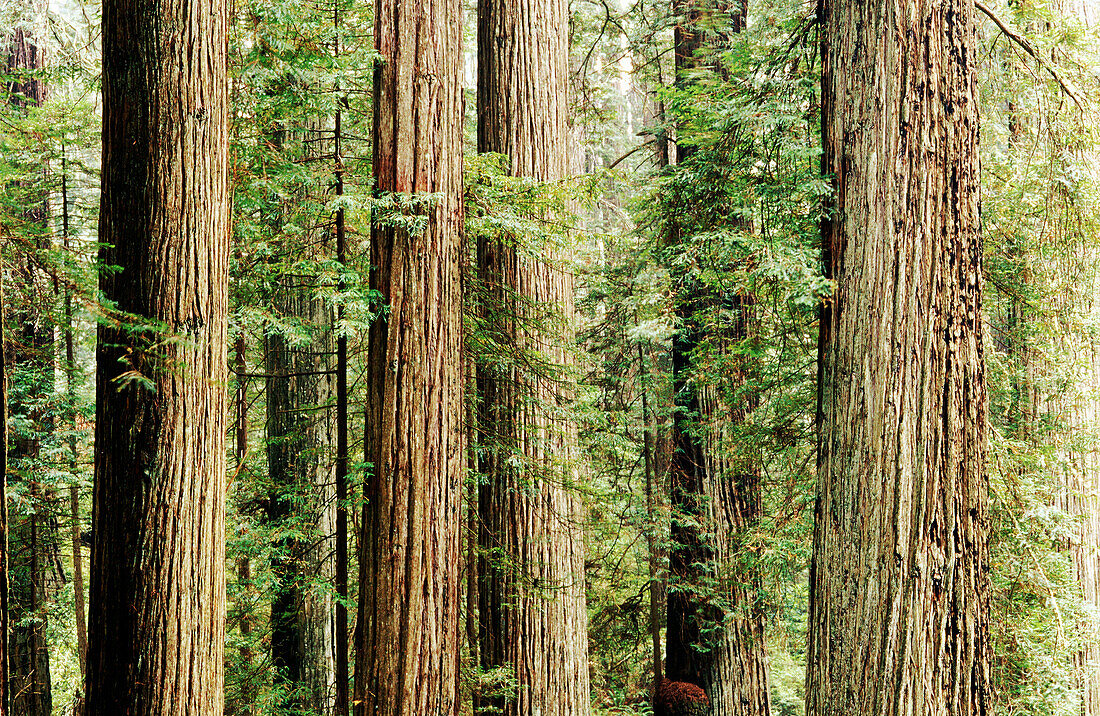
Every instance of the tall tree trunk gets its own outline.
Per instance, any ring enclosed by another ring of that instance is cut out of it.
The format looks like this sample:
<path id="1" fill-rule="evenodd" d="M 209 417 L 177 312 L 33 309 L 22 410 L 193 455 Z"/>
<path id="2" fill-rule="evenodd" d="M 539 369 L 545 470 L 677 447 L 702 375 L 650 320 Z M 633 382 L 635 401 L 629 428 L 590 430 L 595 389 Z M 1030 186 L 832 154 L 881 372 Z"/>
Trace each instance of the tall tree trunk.
<path id="1" fill-rule="evenodd" d="M 244 471 L 248 453 L 248 404 L 247 351 L 247 342 L 242 334 L 235 339 L 233 371 L 235 375 L 234 418 L 235 450 L 234 478 L 239 479 Z M 240 615 L 240 630 L 242 643 L 238 651 L 243 677 L 237 703 L 227 704 L 227 715 L 232 716 L 237 714 L 252 716 L 256 709 L 256 690 L 253 679 L 248 676 L 252 670 L 254 656 L 252 634 L 253 626 L 251 608 L 246 608 Z M 248 595 L 252 591 L 251 560 L 247 552 L 237 555 L 236 564 L 237 578 L 241 591 Z"/>
<path id="2" fill-rule="evenodd" d="M 462 169 L 461 4 L 456 0 L 378 0 L 375 7 L 375 44 L 382 61 L 375 65 L 373 170 L 378 193 L 420 197 L 418 208 L 408 209 L 424 221 L 417 231 L 409 221 L 375 220 L 371 236 L 371 288 L 379 292 L 389 309 L 372 324 L 369 338 L 367 452 L 374 473 L 367 480 L 362 526 L 354 710 L 358 716 L 413 716 L 457 713 L 459 593 L 459 549 L 461 489 L 464 473 L 462 311 Z M 379 211 L 401 211 L 398 201 Z"/>
<path id="3" fill-rule="evenodd" d="M 1066 416 L 1060 443 L 1065 446 L 1062 491 L 1055 503 L 1076 520 L 1077 538 L 1068 545 L 1087 615 L 1077 627 L 1079 649 L 1072 657 L 1079 678 L 1080 716 L 1100 716 L 1100 645 L 1094 616 L 1100 609 L 1100 446 L 1092 439 L 1100 425 L 1100 409 L 1096 400 L 1100 392 L 1100 344 L 1088 330 L 1064 330 L 1058 334 L 1060 354 L 1076 358 L 1076 366 L 1071 376 L 1070 399 L 1050 407 L 1047 411 Z M 1061 276 L 1074 276 L 1073 290 L 1063 297 L 1084 325 L 1094 325 L 1100 317 L 1100 254 L 1094 247 L 1091 236 L 1078 234 L 1081 208 L 1076 192 L 1065 192 L 1061 185 L 1051 188 L 1055 210 L 1044 215 L 1049 223 L 1042 234 L 1075 246 L 1075 251 L 1056 262 L 1055 271 Z M 1072 164 L 1073 169 L 1083 171 L 1087 182 L 1094 185 L 1100 177 L 1096 170 L 1097 146 L 1085 148 L 1050 132 L 1048 140 L 1058 143 L 1049 149 Z M 1063 17 L 1095 32 L 1097 21 L 1094 8 L 1089 0 L 1057 0 L 1051 7 L 1055 17 Z M 1013 146 L 1026 126 L 1010 105 Z"/>
<path id="4" fill-rule="evenodd" d="M 1077 518 L 1077 538 L 1070 548 L 1085 607 L 1090 610 L 1100 608 L 1100 528 L 1100 510 L 1097 497 L 1100 493 L 1100 450 L 1094 444 L 1070 452 L 1065 463 L 1068 468 L 1064 477 L 1064 494 L 1060 496 L 1060 506 L 1068 513 Z M 1096 396 L 1100 383 L 1100 346 L 1087 337 L 1076 346 L 1078 356 L 1084 356 L 1084 365 L 1077 376 L 1079 393 L 1066 412 L 1070 435 L 1092 435 L 1100 424 L 1100 413 L 1096 406 Z M 1082 629 L 1080 642 L 1083 646 L 1074 655 L 1074 663 L 1080 676 L 1081 715 L 1096 716 L 1100 713 L 1100 647 L 1096 643 L 1095 622 L 1089 618 Z M 1097 280 L 1094 275 L 1087 283 L 1093 288 L 1085 296 L 1096 296 Z M 1091 257 L 1089 271 L 1097 271 L 1096 258 Z M 1099 311 L 1093 304 L 1091 310 L 1093 321 Z M 1096 299 L 1085 298 L 1091 305 Z"/>
<path id="5" fill-rule="evenodd" d="M 52 687 L 47 639 L 47 598 L 49 590 L 55 587 L 57 575 L 52 568 L 56 563 L 58 545 L 53 500 L 38 482 L 37 473 L 43 468 L 36 464 L 41 458 L 41 437 L 53 427 L 51 417 L 42 410 L 28 407 L 42 402 L 53 393 L 53 329 L 42 317 L 26 312 L 21 317 L 22 326 L 13 364 L 23 377 L 23 383 L 13 398 L 13 413 L 19 413 L 28 433 L 12 441 L 10 456 L 20 478 L 26 483 L 27 513 L 16 515 L 11 524 L 10 603 L 12 621 L 9 648 L 11 706 L 14 712 L 28 716 L 49 716 L 52 712 Z M 43 282 L 28 260 L 22 275 L 25 287 L 33 287 Z"/>
<path id="6" fill-rule="evenodd" d="M 86 715 L 91 716 L 175 716 L 223 713 L 225 601 L 224 536 L 228 257 L 226 9 L 222 2 L 199 0 L 185 4 L 159 0 L 118 0 L 103 7 L 103 158 L 100 233 L 102 265 L 119 269 L 102 273 L 99 285 L 119 321 L 100 324 L 97 349 L 95 456 Z"/>
<path id="7" fill-rule="evenodd" d="M 743 537 L 761 515 L 761 485 L 755 457 L 732 445 L 726 426 L 741 424 L 754 406 L 752 399 L 742 398 L 736 406 L 720 395 L 718 387 L 699 380 L 692 358 L 706 331 L 698 316 L 714 308 L 717 297 L 687 287 L 688 294 L 703 297 L 678 303 L 679 326 L 673 342 L 673 371 L 677 405 L 671 429 L 675 447 L 670 468 L 670 497 L 673 513 L 669 561 L 670 581 L 666 637 L 666 677 L 702 686 L 709 698 L 711 714 L 766 715 L 770 713 L 769 675 L 764 640 L 764 621 L 754 595 L 761 579 L 759 572 L 738 557 Z M 751 298 L 736 295 L 722 302 L 736 318 L 727 337 L 730 342 L 742 342 L 750 333 Z M 724 376 L 729 387 L 743 385 L 749 378 L 749 366 L 738 373 Z"/>
<path id="8" fill-rule="evenodd" d="M 514 243 L 479 238 L 478 269 L 502 343 L 535 354 L 563 376 L 540 375 L 521 362 L 504 372 L 480 365 L 477 378 L 481 400 L 480 431 L 487 449 L 486 480 L 480 489 L 479 651 L 482 668 L 511 667 L 517 684 L 516 699 L 494 698 L 490 703 L 508 716 L 589 714 L 587 619 L 584 588 L 583 507 L 570 488 L 576 481 L 576 426 L 559 412 L 572 401 L 573 281 L 560 248 L 547 245 L 538 259 L 527 256 Z M 565 0 L 479 0 L 478 151 L 507 154 L 512 175 L 556 182 L 570 174 L 568 98 L 569 16 Z M 548 308 L 561 313 L 559 326 L 535 328 Z"/>
<path id="9" fill-rule="evenodd" d="M 315 294 L 315 281 L 305 276 L 283 275 L 275 289 L 275 309 L 282 317 L 294 320 L 313 337 L 303 345 L 295 345 L 283 334 L 272 332 L 265 337 L 267 380 L 267 456 L 273 492 L 269 497 L 268 518 L 285 535 L 274 545 L 272 565 L 274 580 L 271 614 L 271 643 L 276 685 L 283 689 L 282 708 L 331 716 L 335 703 L 335 647 L 331 584 L 334 578 L 335 488 L 333 469 L 335 425 L 331 404 L 335 391 L 330 359 L 334 352 L 331 312 Z"/>
<path id="10" fill-rule="evenodd" d="M 75 356 L 75 333 L 72 288 L 66 285 L 64 299 L 64 334 L 67 405 L 70 435 L 68 440 L 70 484 L 69 491 L 70 523 L 70 537 L 72 553 L 74 607 L 77 644 L 77 655 L 81 676 L 85 675 L 87 648 L 87 636 L 83 550 L 81 536 L 79 481 L 78 414 L 78 398 L 76 385 L 78 369 Z M 62 144 L 62 177 L 61 191 L 62 237 L 66 251 L 70 250 L 70 220 L 68 196 L 68 166 L 65 143 Z M 74 716 L 81 716 L 83 712 L 83 690 L 78 690 L 73 707 Z"/>
<path id="11" fill-rule="evenodd" d="M 349 451 L 348 420 L 348 371 L 347 336 L 344 326 L 345 310 L 342 302 L 337 311 L 336 422 L 337 436 L 335 482 L 336 501 L 335 522 L 335 585 L 337 601 L 335 607 L 335 681 L 335 716 L 349 716 L 349 643 L 347 601 L 348 597 L 348 516 L 347 512 Z M 337 198 L 344 195 L 344 179 L 342 121 L 344 99 L 340 97 L 334 119 L 334 141 L 333 145 L 335 190 Z M 346 217 L 342 205 L 336 212 L 335 225 L 337 261 L 342 271 L 347 265 Z M 334 3 L 334 25 L 335 29 L 334 56 L 339 59 L 341 52 L 341 20 L 339 3 Z M 342 293 L 347 287 L 342 275 L 337 288 Z"/>
<path id="12" fill-rule="evenodd" d="M 673 454 L 670 470 L 670 500 L 673 513 L 669 565 L 671 587 L 667 599 L 666 674 L 669 679 L 697 684 L 707 693 L 713 716 L 767 716 L 770 712 L 769 676 L 764 639 L 764 619 L 754 597 L 761 575 L 738 556 L 742 537 L 762 515 L 759 469 L 754 457 L 731 445 L 724 425 L 742 423 L 755 406 L 750 398 L 737 398 L 742 404 L 732 405 L 719 394 L 734 395 L 751 377 L 751 367 L 745 359 L 738 373 L 724 376 L 724 391 L 702 378 L 693 357 L 705 342 L 737 344 L 750 337 L 753 321 L 753 297 L 746 295 L 720 296 L 691 272 L 680 275 L 674 300 L 678 326 L 673 342 L 673 376 L 676 404 L 672 425 Z M 692 84 L 694 74 L 705 68 L 721 77 L 726 71 L 717 60 L 729 35 L 743 31 L 748 8 L 745 0 L 718 5 L 698 0 L 679 0 L 673 4 L 676 10 L 675 47 L 676 82 L 682 89 Z M 732 330 L 715 337 L 707 315 L 722 307 L 733 316 Z M 677 144 L 677 164 L 685 164 L 694 153 L 694 147 Z M 674 225 L 672 241 L 681 242 L 680 226 Z M 723 28 L 713 27 L 717 17 L 729 23 Z"/>
<path id="13" fill-rule="evenodd" d="M 823 174 L 834 176 L 835 193 L 822 229 L 826 270 L 837 286 L 822 310 L 820 342 L 818 489 L 811 587 L 806 710 L 808 716 L 863 714 L 979 715 L 989 713 L 988 479 L 984 465 L 987 425 L 981 306 L 981 242 L 979 232 L 978 101 L 974 70 L 975 38 L 972 3 L 965 0 L 922 0 L 909 4 L 826 0 L 823 5 Z"/>
<path id="14" fill-rule="evenodd" d="M 13 364 L 23 378 L 13 398 L 13 409 L 30 428 L 11 445 L 11 457 L 21 480 L 27 482 L 29 512 L 15 515 L 11 525 L 10 580 L 11 631 L 8 655 L 12 711 L 29 716 L 49 716 L 52 712 L 52 688 L 47 641 L 48 568 L 55 562 L 57 543 L 52 499 L 38 484 L 41 437 L 54 428 L 48 411 L 30 406 L 40 405 L 54 393 L 53 369 L 54 328 L 49 319 L 46 281 L 32 256 L 27 256 L 17 271 L 27 295 L 26 308 L 19 312 L 20 328 Z M 20 107 L 41 107 L 46 101 L 49 89 L 42 79 L 29 75 L 44 69 L 44 53 L 30 28 L 47 10 L 41 2 L 28 2 L 23 23 L 15 28 L 8 48 L 7 72 L 16 77 L 8 85 L 10 102 Z M 23 216 L 29 226 L 39 233 L 34 246 L 39 251 L 48 251 L 48 192 L 34 188 L 34 201 Z"/>
<path id="15" fill-rule="evenodd" d="M 8 428 L 7 357 L 5 324 L 7 315 L 4 297 L 3 272 L 0 270 L 0 716 L 8 716 L 10 700 L 9 685 L 9 661 L 8 648 L 10 629 L 8 599 L 9 581 L 7 485 L 8 463 Z"/>

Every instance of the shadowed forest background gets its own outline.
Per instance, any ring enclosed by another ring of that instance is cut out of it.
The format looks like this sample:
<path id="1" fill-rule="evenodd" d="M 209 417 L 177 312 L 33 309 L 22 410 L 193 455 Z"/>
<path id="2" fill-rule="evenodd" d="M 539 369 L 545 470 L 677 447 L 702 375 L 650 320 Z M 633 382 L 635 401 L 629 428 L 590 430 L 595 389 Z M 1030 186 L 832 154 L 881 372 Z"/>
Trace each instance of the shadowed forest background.
<path id="1" fill-rule="evenodd" d="M 1100 16 L 1089 0 L 822 0 L 477 0 L 235 0 L 226 7 L 214 0 L 5 0 L 0 6 L 0 256 L 6 469 L 0 473 L 8 547 L 0 571 L 0 716 L 498 714 L 510 716 L 1100 715 Z"/>

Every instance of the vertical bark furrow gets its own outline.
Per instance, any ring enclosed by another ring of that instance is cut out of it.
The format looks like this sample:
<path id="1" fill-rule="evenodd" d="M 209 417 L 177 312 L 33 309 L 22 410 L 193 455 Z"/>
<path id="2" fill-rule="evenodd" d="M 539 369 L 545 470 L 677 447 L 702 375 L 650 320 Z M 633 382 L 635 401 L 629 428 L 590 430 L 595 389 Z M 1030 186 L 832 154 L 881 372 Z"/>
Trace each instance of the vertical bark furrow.
<path id="1" fill-rule="evenodd" d="M 972 56 L 975 41 L 971 5 L 960 0 L 909 4 L 827 0 L 824 4 L 824 173 L 835 175 L 836 191 L 823 231 L 828 270 L 837 287 L 822 313 L 819 474 L 806 694 L 808 714 L 983 714 L 989 709 L 987 530 L 988 484 L 984 463 L 987 418 L 982 348 L 977 97 Z"/>
<path id="2" fill-rule="evenodd" d="M 436 194 L 439 199 L 412 210 L 424 219 L 423 231 L 410 232 L 379 215 L 372 228 L 371 287 L 383 295 L 388 311 L 370 327 L 366 448 L 373 472 L 367 481 L 363 526 L 354 710 L 359 715 L 408 716 L 454 713 L 457 692 L 459 512 L 464 467 L 461 290 L 462 173 L 461 4 L 455 0 L 399 1 L 376 4 L 375 42 L 383 61 L 375 69 L 374 171 L 378 193 Z"/>
<path id="3" fill-rule="evenodd" d="M 208 0 L 183 5 L 169 0 L 134 0 L 105 4 L 103 15 L 104 154 L 100 224 L 102 265 L 120 267 L 101 276 L 101 290 L 117 311 L 118 322 L 101 324 L 97 349 L 95 474 L 86 712 L 89 716 L 211 714 L 223 711 L 225 414 L 228 241 L 226 31 L 225 5 Z"/>
<path id="4" fill-rule="evenodd" d="M 589 712 L 587 621 L 584 586 L 583 507 L 571 487 L 576 481 L 576 428 L 561 411 L 572 399 L 573 283 L 562 248 L 548 243 L 534 251 L 519 237 L 512 243 L 483 237 L 477 242 L 478 276 L 486 293 L 492 329 L 515 353 L 506 369 L 478 365 L 477 380 L 481 403 L 478 427 L 487 455 L 482 468 L 486 478 L 479 495 L 479 654 L 483 669 L 506 667 L 515 671 L 516 698 L 478 698 L 478 706 L 499 708 L 508 716 L 581 716 Z M 564 0 L 479 0 L 478 151 L 506 154 L 511 174 L 549 183 L 570 175 L 570 131 L 568 110 L 568 9 Z M 545 363 L 552 375 L 527 366 L 523 354 Z M 554 316 L 548 327 L 544 311 Z"/>

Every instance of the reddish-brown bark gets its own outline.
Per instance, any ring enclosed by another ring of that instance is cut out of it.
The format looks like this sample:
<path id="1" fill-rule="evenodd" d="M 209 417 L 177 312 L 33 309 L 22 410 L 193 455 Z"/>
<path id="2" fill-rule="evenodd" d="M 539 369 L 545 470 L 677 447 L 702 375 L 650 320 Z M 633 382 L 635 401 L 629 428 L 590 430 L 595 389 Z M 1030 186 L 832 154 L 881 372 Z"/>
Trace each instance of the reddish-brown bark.
<path id="1" fill-rule="evenodd" d="M 981 244 L 979 211 L 978 112 L 973 4 L 965 0 L 921 0 L 903 5 L 881 1 L 825 0 L 821 9 L 823 40 L 823 175 L 834 177 L 835 192 L 822 230 L 826 269 L 836 286 L 821 315 L 818 481 L 807 659 L 806 712 L 808 716 L 880 715 L 981 716 L 990 710 L 988 543 L 987 404 L 983 356 Z"/>
<path id="2" fill-rule="evenodd" d="M 507 370 L 481 365 L 477 372 L 480 411 L 478 423 L 486 476 L 479 493 L 479 657 L 483 669 L 506 667 L 514 671 L 517 687 L 515 699 L 480 699 L 509 716 L 560 715 L 581 716 L 589 712 L 587 620 L 584 585 L 583 508 L 571 487 L 575 482 L 576 426 L 560 413 L 572 398 L 573 279 L 564 264 L 564 249 L 549 243 L 535 256 L 518 242 L 479 238 L 476 268 L 487 300 L 486 313 L 499 342 L 550 367 L 536 368 L 527 360 L 513 360 Z M 478 150 L 507 154 L 509 173 L 542 181 L 559 181 L 569 175 L 571 136 L 568 112 L 568 9 L 565 0 L 479 0 Z"/>
<path id="3" fill-rule="evenodd" d="M 226 5 L 215 0 L 118 0 L 103 7 L 103 158 L 100 232 L 102 265 L 118 267 L 101 275 L 100 290 L 113 307 L 112 319 L 100 325 L 97 350 L 95 461 L 86 716 L 183 716 L 219 714 L 223 711 L 223 654 L 225 611 L 224 532 L 228 251 Z"/>
<path id="4" fill-rule="evenodd" d="M 375 3 L 375 44 L 381 60 L 376 66 L 374 88 L 374 173 L 376 189 L 385 201 L 392 193 L 414 199 L 417 207 L 403 210 L 396 201 L 378 209 L 371 234 L 371 288 L 379 292 L 387 307 L 370 328 L 366 449 L 372 472 L 367 478 L 362 529 L 353 711 L 360 716 L 416 716 L 455 713 L 458 693 L 459 551 L 461 484 L 464 476 L 462 310 L 462 170 L 461 3 L 456 0 L 388 0 Z M 386 210 L 415 213 L 424 223 L 387 220 Z"/>

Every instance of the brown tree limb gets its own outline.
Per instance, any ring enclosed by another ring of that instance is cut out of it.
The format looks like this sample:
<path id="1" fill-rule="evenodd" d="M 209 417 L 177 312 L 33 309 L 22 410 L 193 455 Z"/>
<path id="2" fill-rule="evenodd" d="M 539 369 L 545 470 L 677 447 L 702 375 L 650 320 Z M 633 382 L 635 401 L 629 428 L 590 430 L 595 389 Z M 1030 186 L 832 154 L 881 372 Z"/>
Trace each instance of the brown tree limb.
<path id="1" fill-rule="evenodd" d="M 1077 89 L 1070 81 L 1063 77 L 1058 67 L 1047 60 L 1035 48 L 1028 39 L 1005 23 L 988 7 L 979 0 L 974 0 L 974 7 L 991 19 L 1003 34 L 1018 45 L 1028 54 L 1035 59 L 1040 66 L 1052 76 L 1062 89 L 1079 108 L 1084 108 L 1084 100 Z"/>

